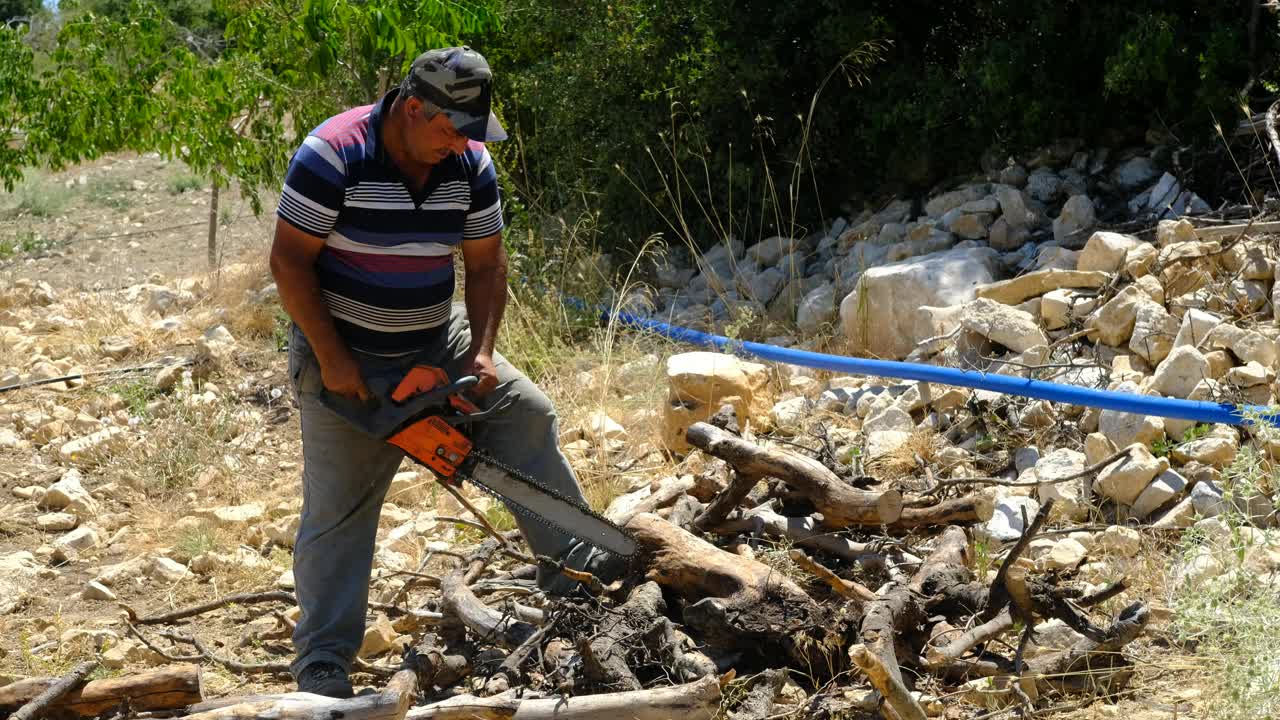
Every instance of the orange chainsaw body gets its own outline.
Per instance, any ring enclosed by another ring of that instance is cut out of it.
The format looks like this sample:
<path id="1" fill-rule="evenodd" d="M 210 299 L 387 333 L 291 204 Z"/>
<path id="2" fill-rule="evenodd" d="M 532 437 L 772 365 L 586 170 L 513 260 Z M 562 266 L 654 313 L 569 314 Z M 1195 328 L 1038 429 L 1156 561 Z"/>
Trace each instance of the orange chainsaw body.
<path id="1" fill-rule="evenodd" d="M 411 457 L 422 463 L 445 478 L 452 479 L 461 464 L 471 452 L 472 442 L 458 430 L 448 424 L 440 416 L 431 416 L 413 423 L 389 438 L 388 442 L 401 448 Z"/>
<path id="2" fill-rule="evenodd" d="M 472 448 L 472 443 L 466 436 L 438 416 L 432 416 L 412 423 L 389 438 L 388 442 L 399 447 L 412 457 L 447 479 L 452 479 Z M 411 369 L 393 393 L 392 399 L 399 402 L 419 393 L 427 392 L 437 387 L 448 384 L 449 380 L 444 370 L 436 367 L 418 366 Z M 451 395 L 449 400 L 453 407 L 461 412 L 475 412 L 478 408 L 460 395 Z"/>

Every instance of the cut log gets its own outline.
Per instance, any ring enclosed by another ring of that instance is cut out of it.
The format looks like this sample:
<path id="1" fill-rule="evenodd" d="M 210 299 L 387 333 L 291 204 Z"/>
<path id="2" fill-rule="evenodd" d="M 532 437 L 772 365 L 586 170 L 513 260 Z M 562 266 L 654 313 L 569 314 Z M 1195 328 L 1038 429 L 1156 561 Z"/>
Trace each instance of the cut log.
<path id="1" fill-rule="evenodd" d="M 1111 695 L 1123 689 L 1133 674 L 1132 663 L 1119 651 L 1140 635 L 1150 619 L 1149 609 L 1138 601 L 1121 610 L 1101 639 L 1081 638 L 1070 648 L 1036 657 L 1027 662 L 1026 676 L 1035 679 L 1037 686 L 1044 690 L 1100 692 Z"/>
<path id="2" fill-rule="evenodd" d="M 787 676 L 785 671 L 777 669 L 763 671 L 756 679 L 749 690 L 746 698 L 728 716 L 728 720 L 764 720 L 771 716 L 776 697 L 785 683 Z"/>
<path id="3" fill-rule="evenodd" d="M 739 517 L 730 519 L 713 528 L 712 532 L 725 535 L 751 531 L 768 537 L 790 539 L 797 546 L 819 550 L 848 561 L 865 563 L 870 560 L 876 565 L 883 565 L 883 556 L 872 551 L 868 544 L 856 542 L 844 537 L 820 530 L 818 521 L 811 517 L 785 517 L 765 507 L 749 509 Z"/>
<path id="4" fill-rule="evenodd" d="M 276 720 L 332 720 L 337 717 L 346 720 L 403 720 L 415 699 L 417 691 L 417 675 L 413 670 L 405 669 L 396 673 L 381 692 L 366 694 L 347 699 L 335 699 L 309 693 L 296 692 L 279 695 L 221 699 L 215 702 L 223 705 L 210 709 L 204 709 L 184 716 L 184 720 L 257 720 L 261 718 Z"/>
<path id="5" fill-rule="evenodd" d="M 851 660 L 867 677 L 870 683 L 884 698 L 896 717 L 902 720 L 928 720 L 924 710 L 912 696 L 903 683 L 899 672 L 893 672 L 881 662 L 880 658 L 861 645 L 855 645 L 848 650 Z M 886 713 L 886 717 L 892 717 Z"/>
<path id="6" fill-rule="evenodd" d="M 635 516 L 641 513 L 651 513 L 674 502 L 680 496 L 693 489 L 695 485 L 694 478 L 688 475 L 670 478 L 664 482 L 655 490 L 641 499 L 633 505 L 619 509 L 608 516 L 613 523 L 623 526 Z"/>
<path id="7" fill-rule="evenodd" d="M 694 446 L 729 463 L 736 471 L 749 477 L 774 477 L 787 483 L 809 499 L 823 515 L 825 525 L 829 527 L 872 526 L 889 525 L 899 519 L 903 510 L 902 495 L 897 491 L 868 492 L 856 489 L 815 459 L 782 450 L 762 447 L 734 436 L 707 423 L 695 423 L 686 431 L 686 438 Z"/>
<path id="8" fill-rule="evenodd" d="M 458 618 L 469 629 L 479 637 L 496 643 L 508 649 L 516 648 L 537 630 L 533 625 L 523 622 L 490 607 L 478 599 L 465 582 L 465 572 L 457 570 L 444 577 L 441 584 L 442 599 L 444 612 Z"/>
<path id="9" fill-rule="evenodd" d="M 153 671 L 126 676 L 92 681 L 62 698 L 49 709 L 85 717 L 93 717 L 126 703 L 134 711 L 169 710 L 187 707 L 202 700 L 200 666 L 192 664 L 176 664 Z M 0 711 L 11 711 L 29 702 L 58 682 L 59 678 L 38 678 L 19 681 L 0 688 Z"/>
<path id="10" fill-rule="evenodd" d="M 921 626 L 926 618 L 926 600 L 929 595 L 944 593 L 944 587 L 966 584 L 971 578 L 966 566 L 968 555 L 968 539 L 963 529 L 953 526 L 945 530 L 937 545 L 907 583 L 893 585 L 878 599 L 867 604 L 860 634 L 866 650 L 874 659 L 877 668 L 882 668 L 888 675 L 888 683 L 905 687 L 901 673 L 897 644 L 902 643 L 905 653 L 902 657 L 915 659 L 917 651 L 908 644 L 907 638 Z"/>
<path id="11" fill-rule="evenodd" d="M 512 697 L 480 698 L 472 696 L 460 696 L 438 703 L 412 708 L 406 717 L 410 720 L 669 720 L 676 717 L 685 720 L 711 720 L 720 706 L 720 681 L 713 676 L 690 683 L 669 687 L 577 697 L 522 698 Z"/>
<path id="12" fill-rule="evenodd" d="M 78 665 L 69 673 L 61 678 L 47 689 L 36 697 L 22 706 L 10 716 L 10 720 L 35 720 L 46 716 L 57 703 L 67 695 L 84 684 L 88 675 L 98 666 L 98 661 L 86 661 Z"/>
<path id="13" fill-rule="evenodd" d="M 761 480 L 760 476 L 747 474 L 739 471 L 735 471 L 728 486 L 722 491 L 716 495 L 694 522 L 694 527 L 697 531 L 706 532 L 724 520 L 732 510 L 736 509 L 755 485 Z"/>
<path id="14" fill-rule="evenodd" d="M 615 688 L 623 690 L 640 690 L 642 686 L 628 663 L 629 650 L 638 646 L 635 639 L 649 630 L 667 611 L 660 587 L 655 582 L 647 582 L 635 588 L 626 602 L 614 611 L 609 625 L 605 627 L 588 642 L 584 642 L 579 649 L 584 662 L 584 674 L 594 686 Z"/>
<path id="15" fill-rule="evenodd" d="M 940 502 L 934 505 L 923 507 L 908 507 L 903 509 L 899 518 L 890 525 L 891 530 L 898 531 L 923 527 L 934 527 L 952 524 L 970 524 L 980 520 L 980 500 L 976 497 L 970 496 Z"/>
<path id="16" fill-rule="evenodd" d="M 780 642 L 795 657 L 809 659 L 806 652 L 798 649 L 799 633 L 778 633 L 778 627 L 807 627 L 821 615 L 820 608 L 797 584 L 767 565 L 720 549 L 652 514 L 643 514 L 635 517 L 627 526 L 650 559 L 647 577 L 678 594 L 689 603 L 684 610 L 685 623 L 700 630 L 709 643 L 726 647 L 750 647 L 761 651 Z"/>

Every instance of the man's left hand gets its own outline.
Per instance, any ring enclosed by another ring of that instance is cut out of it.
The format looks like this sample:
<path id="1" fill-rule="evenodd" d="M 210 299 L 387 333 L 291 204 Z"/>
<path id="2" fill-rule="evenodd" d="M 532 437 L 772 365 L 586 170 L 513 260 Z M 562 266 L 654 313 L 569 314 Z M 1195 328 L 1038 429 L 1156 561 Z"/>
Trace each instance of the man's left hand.
<path id="1" fill-rule="evenodd" d="M 495 363 L 491 355 L 478 352 L 464 370 L 464 374 L 476 376 L 479 380 L 478 384 L 471 389 L 471 394 L 480 397 L 486 395 L 497 387 L 499 383 Z"/>

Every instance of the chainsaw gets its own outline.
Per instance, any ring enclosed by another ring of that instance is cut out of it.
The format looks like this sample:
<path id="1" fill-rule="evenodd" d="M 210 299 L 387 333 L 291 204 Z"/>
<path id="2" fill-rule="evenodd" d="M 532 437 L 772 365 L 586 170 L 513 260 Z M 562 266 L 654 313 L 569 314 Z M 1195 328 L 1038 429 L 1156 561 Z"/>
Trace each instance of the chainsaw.
<path id="1" fill-rule="evenodd" d="M 616 556 L 629 559 L 636 551 L 636 541 L 625 531 L 593 511 L 587 505 L 541 485 L 525 474 L 504 464 L 475 446 L 461 429 L 489 419 L 510 409 L 519 398 L 519 393 L 509 389 L 511 382 L 504 383 L 494 391 L 501 399 L 485 410 L 461 394 L 479 382 L 475 376 L 466 376 L 451 382 L 442 368 L 417 365 L 398 381 L 385 375 L 365 378 L 371 397 L 367 402 L 322 391 L 320 397 L 322 404 L 370 436 L 401 448 L 414 461 L 430 469 L 440 482 L 456 487 L 465 479 L 498 498 L 523 515 Z"/>

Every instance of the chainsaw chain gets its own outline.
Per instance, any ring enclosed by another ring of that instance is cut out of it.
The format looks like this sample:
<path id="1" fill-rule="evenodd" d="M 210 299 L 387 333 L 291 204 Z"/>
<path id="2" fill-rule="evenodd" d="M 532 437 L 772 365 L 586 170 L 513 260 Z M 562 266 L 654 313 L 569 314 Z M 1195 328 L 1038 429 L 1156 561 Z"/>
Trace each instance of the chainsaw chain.
<path id="1" fill-rule="evenodd" d="M 581 540 L 578 533 L 532 511 L 515 501 L 502 495 L 482 484 L 473 480 L 467 473 L 467 469 L 477 463 L 483 463 L 497 468 L 512 477 L 559 501 L 576 508 L 588 515 L 614 528 L 622 535 L 636 543 L 632 534 L 593 510 L 585 503 L 568 497 L 554 489 L 540 484 L 526 474 L 501 462 L 479 449 L 473 449 L 468 458 L 458 470 L 456 477 L 464 478 L 470 481 L 473 486 L 477 487 L 515 509 L 522 515 L 558 532 Z M 587 541 L 582 541 L 609 555 L 626 560 L 634 559 L 634 554 L 630 556 L 622 556 Z"/>

